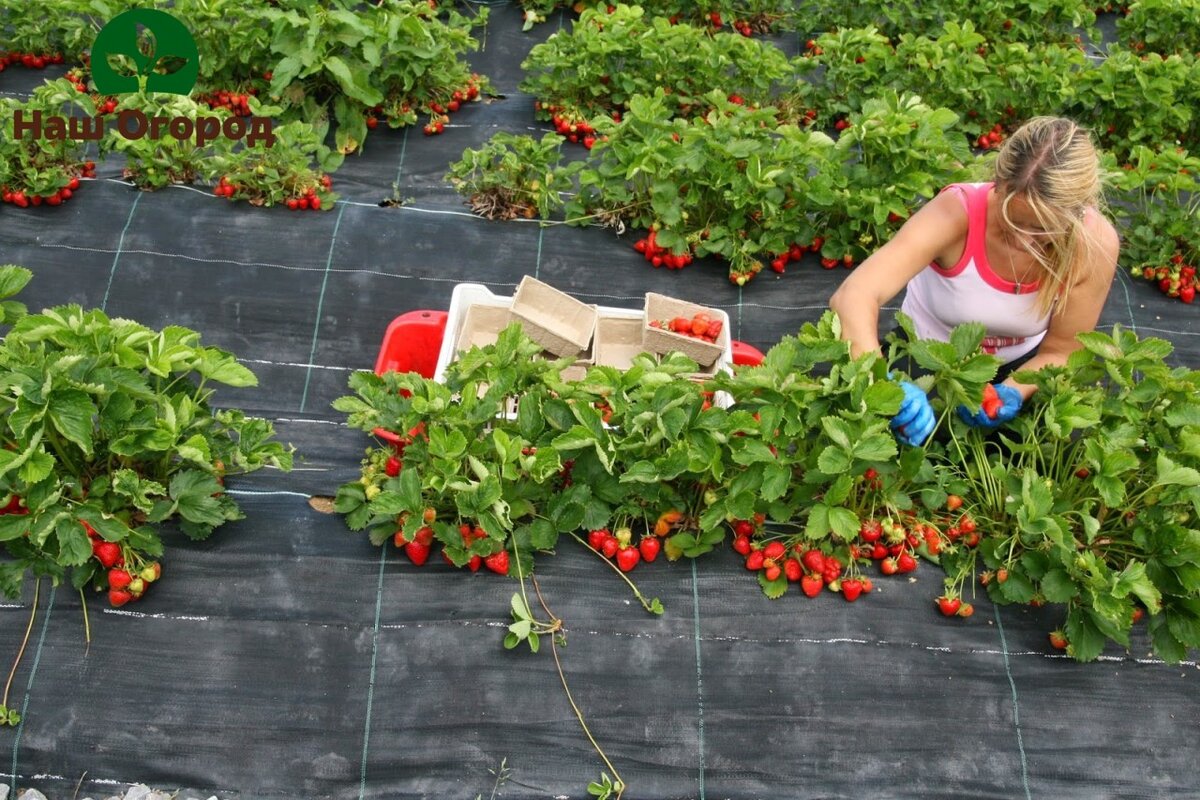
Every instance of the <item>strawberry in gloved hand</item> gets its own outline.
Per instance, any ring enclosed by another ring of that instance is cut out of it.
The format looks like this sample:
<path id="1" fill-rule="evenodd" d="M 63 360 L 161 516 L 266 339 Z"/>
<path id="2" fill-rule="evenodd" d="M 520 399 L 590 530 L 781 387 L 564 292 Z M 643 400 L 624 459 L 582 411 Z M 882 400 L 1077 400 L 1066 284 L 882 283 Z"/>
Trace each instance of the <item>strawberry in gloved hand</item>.
<path id="1" fill-rule="evenodd" d="M 961 419 L 970 426 L 994 429 L 1014 419 L 1022 406 L 1023 398 L 1019 390 L 1005 384 L 986 384 L 980 409 L 973 411 L 965 405 L 960 405 L 957 410 Z"/>
<path id="2" fill-rule="evenodd" d="M 904 399 L 898 412 L 892 420 L 890 426 L 899 442 L 913 446 L 921 446 L 933 432 L 935 425 L 935 417 L 926 392 L 915 384 L 906 381 L 899 384 L 904 392 Z"/>

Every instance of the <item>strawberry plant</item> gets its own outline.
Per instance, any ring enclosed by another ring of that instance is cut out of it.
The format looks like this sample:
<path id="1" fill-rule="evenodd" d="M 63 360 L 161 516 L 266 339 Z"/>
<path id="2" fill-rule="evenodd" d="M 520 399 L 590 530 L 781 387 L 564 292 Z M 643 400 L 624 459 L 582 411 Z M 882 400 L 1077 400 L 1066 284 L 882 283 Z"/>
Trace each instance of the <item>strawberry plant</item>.
<path id="1" fill-rule="evenodd" d="M 77 0 L 54 0 L 33 4 L 15 0 L 0 0 L 0 16 L 5 25 L 2 53 L 11 64 L 18 64 L 30 69 L 38 69 L 51 64 L 61 64 L 68 60 L 74 61 L 91 45 L 98 30 L 114 14 L 108 14 L 101 4 L 91 4 Z"/>
<path id="2" fill-rule="evenodd" d="M 681 23 L 695 25 L 714 31 L 721 31 L 725 26 L 747 37 L 757 33 L 766 33 L 778 27 L 790 27 L 798 20 L 794 5 L 784 0 L 707 0 L 701 4 L 682 0 L 646 0 L 638 5 L 650 16 L 668 18 L 672 25 Z M 589 8 L 608 14 L 620 13 L 627 4 L 619 3 L 615 4 L 600 0 L 591 3 L 562 0 L 520 0 L 524 11 L 524 30 L 529 30 L 536 24 L 543 22 L 552 11 L 561 7 L 570 7 L 582 14 L 588 13 Z"/>
<path id="3" fill-rule="evenodd" d="M 1180 53 L 1200 53 L 1200 32 L 1195 21 L 1200 18 L 1200 4 L 1195 0 L 1137 0 L 1128 6 L 1128 13 L 1117 18 L 1116 25 L 1117 34 L 1125 45 L 1137 52 L 1149 51 L 1163 54 Z"/>
<path id="4" fill-rule="evenodd" d="M 865 102 L 861 114 L 852 116 L 840 135 L 828 166 L 833 184 L 833 201 L 817 215 L 824 240 L 822 251 L 826 268 L 832 258 L 848 268 L 886 242 L 918 203 L 935 195 L 944 185 L 967 178 L 970 155 L 965 141 L 951 130 L 959 117 L 947 108 L 928 108 L 917 97 L 889 92 Z"/>
<path id="5" fill-rule="evenodd" d="M 362 7 L 346 0 L 328 5 L 306 5 L 288 9 L 268 8 L 259 12 L 272 29 L 271 50 L 276 61 L 269 65 L 271 98 L 312 124 L 330 116 L 336 125 L 335 144 L 338 153 L 359 152 L 369 130 L 383 120 L 392 128 L 415 124 L 424 115 L 429 133 L 440 132 L 450 114 L 487 91 L 486 81 L 471 72 L 462 55 L 478 46 L 469 29 L 487 23 L 486 7 L 473 20 L 450 9 L 444 17 L 425 0 L 399 0 Z"/>
<path id="6" fill-rule="evenodd" d="M 1192 54 L 1163 56 L 1157 53 L 1141 55 L 1123 47 L 1111 46 L 1105 60 L 1079 74 L 1076 101 L 1068 110 L 1070 114 L 1095 130 L 1102 145 L 1121 158 L 1138 144 L 1179 143 L 1186 147 L 1196 140 L 1200 126 L 1195 110 L 1200 102 L 1200 60 Z"/>
<path id="7" fill-rule="evenodd" d="M 68 81 L 60 79 L 38 86 L 29 100 L 23 102 L 10 98 L 0 98 L 0 188 L 4 201 L 23 207 L 42 204 L 57 205 L 70 198 L 79 187 L 79 177 L 86 173 L 86 164 L 83 160 L 84 143 L 64 136 L 53 138 L 46 135 L 45 123 L 52 117 L 63 117 L 65 107 L 90 112 L 90 106 Z M 16 137 L 15 121 L 18 111 L 28 126 L 38 114 L 43 120 L 42 131 L 26 130 Z"/>
<path id="8" fill-rule="evenodd" d="M 532 49 L 521 67 L 528 73 L 519 88 L 537 98 L 537 118 L 554 121 L 559 132 L 573 141 L 582 141 L 592 131 L 597 115 L 618 120 L 635 94 L 652 95 L 661 88 L 667 99 L 669 116 L 703 115 L 713 106 L 705 98 L 712 89 L 723 89 L 728 99 L 753 106 L 770 103 L 773 91 L 785 88 L 794 94 L 806 92 L 809 86 L 800 79 L 800 72 L 813 69 L 808 63 L 790 63 L 778 48 L 732 34 L 709 35 L 695 27 L 671 24 L 663 17 L 650 17 L 641 6 L 620 5 L 611 14 L 599 9 L 585 11 L 570 32 L 561 32 Z"/>
<path id="9" fill-rule="evenodd" d="M 1187 303 L 1194 302 L 1196 287 L 1196 268 L 1200 263 L 1200 185 L 1200 160 L 1180 148 L 1153 149 L 1138 145 L 1120 169 L 1115 169 L 1116 159 L 1107 158 L 1115 187 L 1112 206 L 1124 228 L 1122 260 L 1133 276 L 1154 282 L 1163 293 Z"/>
<path id="10" fill-rule="evenodd" d="M 325 145 L 320 131 L 306 123 L 295 121 L 273 128 L 276 142 L 271 148 L 260 142 L 217 154 L 210 163 L 208 172 L 221 175 L 213 192 L 230 199 L 243 199 L 256 206 L 283 204 L 290 209 L 331 209 L 338 195 L 331 191 L 332 179 L 328 174 L 322 174 L 314 165 L 329 168 L 338 164 L 343 157 Z M 260 112 L 269 113 L 270 109 L 263 108 Z"/>
<path id="11" fill-rule="evenodd" d="M 885 34 L 894 38 L 906 34 L 918 36 L 928 35 L 940 29 L 950 15 L 962 22 L 969 22 L 991 41 L 1056 42 L 1074 42 L 1081 28 L 1093 41 L 1097 39 L 1094 8 L 1080 0 L 1038 0 L 1034 3 L 1015 0 L 988 0 L 958 5 L 950 12 L 944 5 L 908 0 L 897 2 L 872 1 L 849 4 L 817 3 L 804 5 L 803 15 L 807 28 L 814 31 L 828 31 L 876 26 Z"/>
<path id="12" fill-rule="evenodd" d="M 1200 645 L 1200 551 L 1193 528 L 1200 495 L 1200 452 L 1196 447 L 1196 401 L 1200 372 L 1167 367 L 1170 344 L 1158 339 L 1141 339 L 1117 325 L 1111 336 L 1097 331 L 1078 335 L 1082 347 L 1070 357 L 1066 366 L 1018 373 L 1017 379 L 1039 387 L 1020 414 L 1001 431 L 1002 448 L 953 419 L 949 439 L 938 465 L 942 483 L 963 497 L 962 517 L 980 540 L 976 548 L 952 547 L 940 556 L 947 571 L 947 597 L 957 597 L 982 560 L 980 580 L 996 603 L 1060 603 L 1066 606 L 1066 624 L 1056 634 L 1071 656 L 1086 662 L 1099 656 L 1107 638 L 1130 647 L 1129 631 L 1141 613 L 1149 613 L 1149 632 L 1156 653 L 1170 663 L 1183 659 L 1187 648 Z M 937 370 L 937 365 L 915 350 L 913 355 Z"/>
<path id="13" fill-rule="evenodd" d="M 596 144 L 579 178 L 580 194 L 567 205 L 568 222 L 597 220 L 622 230 L 624 226 L 651 229 L 655 238 L 641 248 L 653 264 L 675 266 L 667 257 L 716 255 L 728 261 L 730 281 L 743 285 L 761 271 L 765 262 L 807 247 L 815 231 L 809 212 L 833 201 L 828 172 L 821 168 L 834 144 L 827 136 L 791 125 L 778 125 L 773 107 L 754 109 L 729 101 L 720 90 L 711 92 L 703 99 L 715 110 L 694 119 L 670 119 L 668 97 L 661 90 L 653 96 L 637 95 L 631 99 L 628 114 L 620 124 L 599 120 L 599 130 L 609 138 Z"/>
<path id="14" fill-rule="evenodd" d="M 572 176 L 583 166 L 578 163 L 558 166 L 561 142 L 554 134 L 546 134 L 539 142 L 528 136 L 500 132 L 494 135 L 485 146 L 477 150 L 467 149 L 460 160 L 451 164 L 446 177 L 466 199 L 473 211 L 489 219 L 512 219 L 518 216 L 529 219 L 538 216 L 548 218 L 564 205 L 563 194 L 573 189 Z"/>
<path id="15" fill-rule="evenodd" d="M 223 350 L 201 345 L 198 333 L 174 326 L 158 331 L 76 306 L 59 306 L 31 316 L 15 301 L 5 301 L 0 308 L 12 327 L 0 345 L 0 404 L 6 423 L 0 433 L 0 492 L 6 505 L 0 515 L 0 539 L 12 560 L 0 563 L 0 592 L 16 598 L 25 574 L 50 577 L 57 585 L 70 569 L 72 585 L 81 590 L 89 584 L 106 591 L 113 606 L 135 601 L 161 576 L 164 547 L 155 526 L 174 521 L 189 538 L 206 540 L 219 525 L 245 516 L 223 489 L 225 476 L 253 471 L 268 465 L 290 470 L 292 452 L 273 440 L 271 423 L 233 410 L 212 409 L 213 385 L 255 386 L 254 375 Z M 0 268 L 0 295 L 11 297 L 31 278 L 31 272 L 15 267 Z"/>
<path id="16" fill-rule="evenodd" d="M 110 129 L 98 145 L 101 157 L 113 152 L 121 152 L 127 161 L 122 175 L 143 190 L 155 190 L 174 183 L 189 184 L 212 173 L 217 158 L 233 149 L 233 141 L 219 134 L 205 144 L 199 146 L 193 137 L 175 138 L 162 125 L 157 136 L 150 134 L 153 118 L 183 118 L 191 121 L 193 128 L 201 118 L 226 119 L 224 112 L 207 109 L 190 98 L 173 94 L 140 92 L 123 95 L 115 109 L 119 120 L 122 113 L 141 114 L 145 129 L 142 136 L 133 139 L 123 134 L 118 125 Z"/>

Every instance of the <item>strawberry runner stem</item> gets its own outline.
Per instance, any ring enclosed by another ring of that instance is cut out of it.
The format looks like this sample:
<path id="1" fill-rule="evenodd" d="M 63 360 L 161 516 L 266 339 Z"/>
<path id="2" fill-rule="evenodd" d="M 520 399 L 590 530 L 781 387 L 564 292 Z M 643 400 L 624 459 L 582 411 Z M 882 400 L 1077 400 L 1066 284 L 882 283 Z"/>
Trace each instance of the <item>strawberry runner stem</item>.
<path id="1" fill-rule="evenodd" d="M 30 637 L 34 623 L 39 600 L 41 577 L 35 581 L 35 592 L 29 621 L 25 635 L 8 677 L 5 687 L 3 697 L 0 701 L 0 706 L 7 708 L 10 689 L 20 662 L 22 658 Z"/>
<path id="2" fill-rule="evenodd" d="M 577 718 L 586 736 L 607 767 L 611 770 L 615 778 L 616 800 L 620 800 L 626 786 L 615 767 L 592 735 L 579 708 L 573 699 L 557 651 L 557 637 L 551 637 L 551 650 L 556 664 L 556 668 L 569 703 Z M 561 625 L 561 621 L 550 611 L 543 597 L 535 577 L 531 576 L 531 580 L 540 603 L 547 614 L 557 625 Z"/>
<path id="3" fill-rule="evenodd" d="M 86 598 L 81 587 L 79 591 L 81 598 L 81 604 L 85 630 L 85 640 L 88 648 L 90 648 L 90 643 L 91 639 L 90 634 L 90 624 L 87 607 Z"/>

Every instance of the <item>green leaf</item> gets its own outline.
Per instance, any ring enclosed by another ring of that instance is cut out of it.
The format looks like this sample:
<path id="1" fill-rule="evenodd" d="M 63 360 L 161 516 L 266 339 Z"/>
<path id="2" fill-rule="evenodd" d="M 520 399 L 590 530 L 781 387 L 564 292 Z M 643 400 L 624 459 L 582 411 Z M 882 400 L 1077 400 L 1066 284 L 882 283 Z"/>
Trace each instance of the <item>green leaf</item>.
<path id="1" fill-rule="evenodd" d="M 23 537 L 30 529 L 30 520 L 28 516 L 18 515 L 5 515 L 0 517 L 0 542 L 9 541 Z"/>
<path id="2" fill-rule="evenodd" d="M 819 454 L 817 465 L 820 471 L 828 475 L 838 475 L 849 471 L 852 462 L 850 454 L 834 445 L 829 445 Z"/>
<path id="3" fill-rule="evenodd" d="M 1075 598 L 1079 591 L 1078 587 L 1066 571 L 1061 569 L 1054 569 L 1047 572 L 1043 577 L 1041 583 L 1041 591 L 1048 602 L 1057 603 L 1065 603 Z"/>
<path id="4" fill-rule="evenodd" d="M 239 388 L 252 387 L 259 385 L 257 378 L 251 370 L 239 363 L 231 353 L 212 347 L 207 347 L 200 350 L 200 359 L 194 370 L 208 380 Z"/>
<path id="5" fill-rule="evenodd" d="M 366 69 L 352 69 L 339 57 L 335 55 L 325 57 L 324 68 L 331 73 L 345 94 L 367 106 L 374 106 L 382 103 L 383 97 L 379 90 L 371 85 L 369 76 Z"/>
<path id="6" fill-rule="evenodd" d="M 83 526 L 75 520 L 63 519 L 57 523 L 55 530 L 59 545 L 59 563 L 65 566 L 79 566 L 85 564 L 92 556 L 92 549 L 90 540 Z"/>
<path id="7" fill-rule="evenodd" d="M 30 456 L 28 460 L 17 470 L 18 477 L 27 484 L 35 484 L 40 482 L 50 475 L 56 463 L 54 458 L 45 452 L 40 445 Z"/>
<path id="8" fill-rule="evenodd" d="M 1064 628 L 1069 643 L 1070 651 L 1074 658 L 1082 662 L 1089 662 L 1095 660 L 1103 650 L 1105 639 L 1089 615 L 1080 608 L 1076 607 L 1071 610 Z"/>
<path id="9" fill-rule="evenodd" d="M 790 483 L 792 475 L 790 469 L 779 464 L 766 464 L 763 469 L 763 480 L 761 488 L 761 496 L 765 501 L 770 502 L 782 497 L 786 492 Z"/>
<path id="10" fill-rule="evenodd" d="M 33 273 L 29 269 L 13 265 L 0 266 L 0 299 L 9 298 L 19 293 L 33 277 Z"/>
<path id="11" fill-rule="evenodd" d="M 168 491 L 184 521 L 204 526 L 216 526 L 225 522 L 226 518 L 220 502 L 213 495 L 224 490 L 212 475 L 198 470 L 186 470 L 176 474 L 171 481 Z"/>
<path id="12" fill-rule="evenodd" d="M 19 599 L 26 567 L 24 563 L 13 561 L 0 562 L 0 592 L 6 597 L 12 599 Z"/>
<path id="13" fill-rule="evenodd" d="M 892 435 L 874 434 L 862 438 L 853 445 L 853 456 L 857 459 L 876 462 L 892 460 L 898 452 L 895 439 Z"/>
<path id="14" fill-rule="evenodd" d="M 1120 598 L 1126 597 L 1131 593 L 1138 597 L 1152 615 L 1161 610 L 1162 602 L 1161 593 L 1147 575 L 1145 564 L 1135 561 L 1129 563 L 1119 575 L 1117 582 L 1112 591 L 1113 596 Z"/>
<path id="15" fill-rule="evenodd" d="M 758 573 L 758 582 L 764 593 L 768 598 L 774 600 L 779 598 L 786 594 L 788 586 L 788 581 L 785 575 L 781 573 L 780 577 L 773 581 L 768 580 L 765 576 L 765 571 L 761 569 Z"/>
<path id="16" fill-rule="evenodd" d="M 1163 453 L 1159 452 L 1157 458 L 1157 482 L 1163 485 L 1178 485 L 1188 487 L 1200 486 L 1200 472 L 1195 469 L 1178 465 Z"/>
<path id="17" fill-rule="evenodd" d="M 47 416 L 59 433 L 78 446 L 90 458 L 93 453 L 93 417 L 98 412 L 87 393 L 76 389 L 61 389 L 53 391 L 50 395 L 47 407 Z"/>
<path id="18" fill-rule="evenodd" d="M 860 527 L 860 522 L 856 514 L 850 509 L 836 507 L 829 509 L 828 515 L 830 528 L 841 538 L 846 541 L 852 541 L 857 537 Z"/>

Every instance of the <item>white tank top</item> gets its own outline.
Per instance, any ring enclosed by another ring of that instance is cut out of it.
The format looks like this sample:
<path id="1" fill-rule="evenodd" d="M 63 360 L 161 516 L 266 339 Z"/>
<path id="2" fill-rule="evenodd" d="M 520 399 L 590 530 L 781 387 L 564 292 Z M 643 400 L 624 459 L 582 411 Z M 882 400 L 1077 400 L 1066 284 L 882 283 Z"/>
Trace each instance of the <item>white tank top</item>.
<path id="1" fill-rule="evenodd" d="M 1040 344 L 1048 329 L 1050 315 L 1039 316 L 1037 310 L 1037 283 L 1017 284 L 1002 278 L 993 271 L 987 259 L 985 245 L 987 198 L 992 183 L 950 184 L 942 190 L 955 190 L 964 201 L 968 214 L 967 242 L 959 262 L 947 269 L 932 263 L 909 282 L 901 311 L 912 318 L 920 338 L 948 341 L 953 327 L 968 322 L 983 323 L 986 333 L 981 348 L 1007 363 L 1028 353 Z"/>

